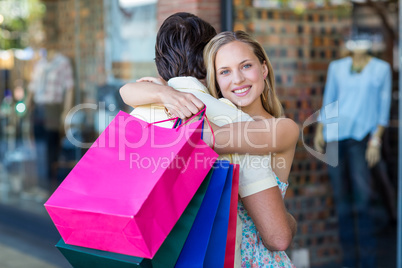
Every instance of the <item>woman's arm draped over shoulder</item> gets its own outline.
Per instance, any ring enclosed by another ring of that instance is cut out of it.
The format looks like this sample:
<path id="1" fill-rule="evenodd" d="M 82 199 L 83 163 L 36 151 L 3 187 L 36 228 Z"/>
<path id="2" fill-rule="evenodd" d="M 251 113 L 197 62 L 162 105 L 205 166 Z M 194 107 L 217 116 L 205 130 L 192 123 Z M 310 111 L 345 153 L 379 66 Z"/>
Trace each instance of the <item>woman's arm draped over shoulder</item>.
<path id="1" fill-rule="evenodd" d="M 204 107 L 203 103 L 191 93 L 178 92 L 170 86 L 157 84 L 152 82 L 139 82 L 137 83 L 129 83 L 120 88 L 120 94 L 123 100 L 126 104 L 135 108 L 137 106 L 149 104 L 157 104 L 165 106 L 173 116 L 183 118 L 189 117 L 193 114 L 195 114 Z"/>

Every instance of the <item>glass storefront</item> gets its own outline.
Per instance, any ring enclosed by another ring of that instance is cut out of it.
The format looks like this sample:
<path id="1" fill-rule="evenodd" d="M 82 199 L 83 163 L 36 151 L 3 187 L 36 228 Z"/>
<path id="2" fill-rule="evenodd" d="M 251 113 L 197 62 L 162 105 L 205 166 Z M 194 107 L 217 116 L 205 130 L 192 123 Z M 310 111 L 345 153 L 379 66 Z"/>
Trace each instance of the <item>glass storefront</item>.
<path id="1" fill-rule="evenodd" d="M 157 76 L 154 60 L 154 45 L 158 27 L 166 16 L 181 10 L 174 7 L 166 11 L 167 6 L 174 3 L 158 0 L 0 0 L 0 206 L 32 212 L 48 220 L 43 204 L 119 110 L 131 111 L 122 101 L 119 92 L 121 85 L 145 76 Z M 373 178 L 374 203 L 369 209 L 374 216 L 377 261 L 384 267 L 396 267 L 397 231 L 398 164 L 399 118 L 398 112 L 399 86 L 398 3 L 378 1 L 346 1 L 340 0 L 322 1 L 232 0 L 234 1 L 215 1 L 230 6 L 234 14 L 224 14 L 226 23 L 236 30 L 246 30 L 263 45 L 271 61 L 275 73 L 276 89 L 285 110 L 285 114 L 299 124 L 302 134 L 297 146 L 285 201 L 288 209 L 298 222 L 298 232 L 288 252 L 298 267 L 340 267 L 345 250 L 341 244 L 339 214 L 327 163 L 320 155 L 313 153 L 317 124 L 317 113 L 322 107 L 330 62 L 350 56 L 346 43 L 356 37 L 371 41 L 370 56 L 388 63 L 391 68 L 392 89 L 389 125 L 382 136 L 381 162 L 370 171 Z M 208 11 L 203 10 L 201 17 L 208 21 L 220 21 L 208 16 Z M 193 1 L 183 1 L 183 8 L 191 6 Z M 234 18 L 229 24 L 227 18 Z"/>

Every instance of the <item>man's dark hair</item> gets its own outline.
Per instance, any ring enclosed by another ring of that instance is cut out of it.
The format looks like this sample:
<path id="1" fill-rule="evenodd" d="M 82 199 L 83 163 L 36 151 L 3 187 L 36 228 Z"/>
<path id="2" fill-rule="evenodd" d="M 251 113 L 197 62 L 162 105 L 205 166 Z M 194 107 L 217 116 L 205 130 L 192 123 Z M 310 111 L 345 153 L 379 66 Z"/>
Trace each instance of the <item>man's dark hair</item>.
<path id="1" fill-rule="evenodd" d="M 161 26 L 157 34 L 155 50 L 155 62 L 160 76 L 167 81 L 171 78 L 182 76 L 192 76 L 198 79 L 204 79 L 206 76 L 206 70 L 203 59 L 203 50 L 207 43 L 216 35 L 216 31 L 213 26 L 196 16 L 192 14 L 184 12 L 179 12 L 168 17 Z"/>

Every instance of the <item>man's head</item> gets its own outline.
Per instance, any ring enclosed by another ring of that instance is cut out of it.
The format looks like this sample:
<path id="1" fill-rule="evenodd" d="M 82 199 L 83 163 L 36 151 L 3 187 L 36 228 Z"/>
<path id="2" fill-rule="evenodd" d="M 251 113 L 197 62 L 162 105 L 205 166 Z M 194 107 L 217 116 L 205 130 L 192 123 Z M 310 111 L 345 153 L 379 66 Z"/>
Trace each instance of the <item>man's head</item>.
<path id="1" fill-rule="evenodd" d="M 204 79 L 206 76 L 206 70 L 203 59 L 203 50 L 205 46 L 216 34 L 216 30 L 208 23 L 193 14 L 183 12 L 179 12 L 172 15 L 165 20 L 158 31 L 157 36 L 155 50 L 155 62 L 160 76 L 167 82 L 170 78 L 182 76 L 192 76 L 198 79 Z"/>

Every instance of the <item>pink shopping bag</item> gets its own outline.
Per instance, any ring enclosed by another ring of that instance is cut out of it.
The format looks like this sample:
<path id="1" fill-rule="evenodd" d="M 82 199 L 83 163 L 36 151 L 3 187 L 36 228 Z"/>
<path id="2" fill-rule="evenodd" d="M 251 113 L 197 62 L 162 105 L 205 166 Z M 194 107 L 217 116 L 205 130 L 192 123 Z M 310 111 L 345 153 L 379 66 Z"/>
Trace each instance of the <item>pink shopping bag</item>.
<path id="1" fill-rule="evenodd" d="M 175 224 L 196 192 L 217 158 L 217 154 L 202 141 L 201 136 L 202 120 L 174 129 L 160 128 L 120 111 L 45 204 L 47 210 L 63 239 L 67 244 L 147 258 L 152 258 Z"/>

